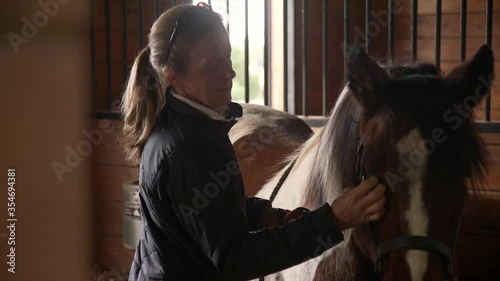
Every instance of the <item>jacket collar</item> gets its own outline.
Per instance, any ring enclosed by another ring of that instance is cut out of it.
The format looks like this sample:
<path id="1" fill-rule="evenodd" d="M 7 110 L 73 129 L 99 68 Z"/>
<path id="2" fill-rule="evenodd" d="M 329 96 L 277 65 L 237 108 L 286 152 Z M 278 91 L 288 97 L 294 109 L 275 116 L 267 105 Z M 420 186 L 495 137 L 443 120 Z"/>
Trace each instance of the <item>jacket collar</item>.
<path id="1" fill-rule="evenodd" d="M 171 94 L 172 96 L 180 100 L 203 113 L 211 119 L 229 122 L 235 117 L 226 117 L 226 113 L 222 114 L 221 112 L 229 112 L 229 108 L 226 104 L 217 111 L 209 108 L 192 100 L 178 94 L 176 94 L 172 89 Z"/>
<path id="2" fill-rule="evenodd" d="M 196 108 L 191 104 L 189 104 L 182 100 L 177 98 L 172 95 L 171 90 L 167 89 L 167 94 L 166 92 L 167 100 L 166 105 L 163 110 L 161 119 L 165 118 L 165 111 L 168 109 L 173 111 L 181 115 L 191 118 L 196 119 L 196 122 L 200 122 L 202 126 L 212 126 L 220 128 L 226 135 L 233 125 L 237 122 L 235 118 L 242 116 L 242 108 L 239 104 L 232 102 L 227 105 L 228 109 L 227 113 L 225 117 L 230 120 L 216 120 L 211 118 L 206 114 L 199 110 L 201 109 Z"/>

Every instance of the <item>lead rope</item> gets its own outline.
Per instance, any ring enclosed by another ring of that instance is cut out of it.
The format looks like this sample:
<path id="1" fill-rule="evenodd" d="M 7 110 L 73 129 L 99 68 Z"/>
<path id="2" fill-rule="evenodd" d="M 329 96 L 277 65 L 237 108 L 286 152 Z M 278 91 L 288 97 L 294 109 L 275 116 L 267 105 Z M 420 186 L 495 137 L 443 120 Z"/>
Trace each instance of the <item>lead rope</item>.
<path id="1" fill-rule="evenodd" d="M 291 163 L 287 169 L 283 174 L 275 187 L 276 188 L 274 188 L 269 200 L 271 204 L 272 204 L 283 184 L 286 179 L 294 166 L 298 157 L 291 162 Z M 263 277 L 259 277 L 258 281 L 263 281 L 265 280 L 265 276 Z"/>
<path id="2" fill-rule="evenodd" d="M 452 244 L 450 248 L 451 252 L 451 257 L 450 266 L 447 278 L 445 281 L 454 281 L 458 280 L 457 276 L 457 272 L 455 272 L 459 269 L 455 266 L 457 265 L 455 259 L 454 250 L 456 247 L 456 243 L 458 239 L 460 228 L 463 221 L 465 205 L 467 198 L 468 197 L 466 197 L 462 205 L 461 211 L 456 231 L 455 230 L 454 236 L 452 240 Z"/>

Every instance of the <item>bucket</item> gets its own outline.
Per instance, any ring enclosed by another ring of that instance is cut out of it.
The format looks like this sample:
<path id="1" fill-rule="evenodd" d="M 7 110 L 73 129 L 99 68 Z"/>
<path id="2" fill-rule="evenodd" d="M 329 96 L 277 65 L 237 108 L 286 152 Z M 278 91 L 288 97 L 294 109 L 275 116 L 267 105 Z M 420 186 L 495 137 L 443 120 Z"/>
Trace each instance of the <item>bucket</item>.
<path id="1" fill-rule="evenodd" d="M 131 181 L 123 182 L 122 186 L 123 198 L 123 243 L 124 247 L 131 250 L 135 250 L 140 236 L 140 230 L 141 214 L 140 205 L 139 190 L 138 181 Z"/>

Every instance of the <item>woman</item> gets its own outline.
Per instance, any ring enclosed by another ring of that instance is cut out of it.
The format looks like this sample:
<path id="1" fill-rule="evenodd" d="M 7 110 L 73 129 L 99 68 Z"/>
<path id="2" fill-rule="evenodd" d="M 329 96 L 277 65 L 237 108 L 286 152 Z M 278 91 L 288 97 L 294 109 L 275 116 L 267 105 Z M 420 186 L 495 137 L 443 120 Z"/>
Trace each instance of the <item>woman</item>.
<path id="1" fill-rule="evenodd" d="M 233 149 L 227 135 L 237 116 L 241 115 L 241 106 L 231 102 L 232 80 L 235 76 L 230 57 L 231 48 L 228 36 L 219 16 L 206 5 L 199 6 L 184 5 L 171 8 L 160 16 L 151 28 L 148 47 L 139 54 L 133 66 L 122 104 L 124 119 L 123 143 L 130 161 L 140 165 L 140 195 L 142 212 L 141 237 L 136 249 L 129 280 L 240 280 L 251 279 L 285 269 L 327 251 L 317 241 L 342 242 L 342 230 L 382 217 L 385 187 L 372 177 L 333 202 L 309 212 L 273 209 L 267 199 L 245 198 L 243 183 Z M 277 227 L 262 228 L 272 225 Z"/>

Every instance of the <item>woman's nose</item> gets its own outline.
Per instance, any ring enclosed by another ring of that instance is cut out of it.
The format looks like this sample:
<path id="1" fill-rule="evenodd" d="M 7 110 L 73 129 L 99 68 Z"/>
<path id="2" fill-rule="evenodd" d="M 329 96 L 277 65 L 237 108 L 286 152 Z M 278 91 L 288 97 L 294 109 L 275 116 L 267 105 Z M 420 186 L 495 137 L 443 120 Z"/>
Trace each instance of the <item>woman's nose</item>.
<path id="1" fill-rule="evenodd" d="M 227 77 L 228 79 L 232 79 L 235 78 L 236 74 L 234 70 L 231 68 L 229 72 L 227 73 Z"/>
<path id="2" fill-rule="evenodd" d="M 228 79 L 233 79 L 236 75 L 236 74 L 231 64 L 230 65 L 229 63 L 228 68 L 225 73 L 225 77 Z"/>

